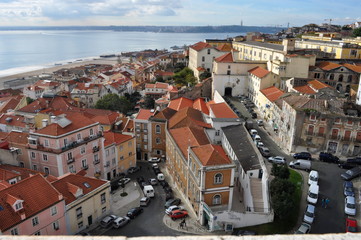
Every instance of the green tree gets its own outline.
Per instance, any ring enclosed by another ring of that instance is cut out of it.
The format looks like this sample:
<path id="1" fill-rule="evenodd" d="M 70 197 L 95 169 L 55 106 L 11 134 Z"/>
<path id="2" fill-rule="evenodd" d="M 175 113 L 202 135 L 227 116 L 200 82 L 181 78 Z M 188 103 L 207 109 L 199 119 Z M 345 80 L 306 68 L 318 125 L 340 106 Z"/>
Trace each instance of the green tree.
<path id="1" fill-rule="evenodd" d="M 31 97 L 26 97 L 26 100 L 27 104 L 32 104 L 30 103 L 34 102 L 34 99 L 30 98 Z"/>
<path id="2" fill-rule="evenodd" d="M 193 86 L 197 81 L 197 80 L 194 76 L 194 74 L 192 70 L 190 68 L 186 67 L 180 71 L 176 73 L 175 72 L 174 79 L 176 84 L 184 86 Z"/>
<path id="3" fill-rule="evenodd" d="M 288 167 L 286 166 L 288 165 L 278 165 L 274 163 L 273 163 L 271 171 L 271 175 L 272 175 L 278 178 L 284 179 L 288 179 L 290 175 L 290 172 Z"/>
<path id="4" fill-rule="evenodd" d="M 132 103 L 124 96 L 120 96 L 122 97 L 119 97 L 120 104 L 118 108 L 118 112 L 119 111 L 124 114 L 125 114 L 130 111 L 133 107 Z"/>
<path id="5" fill-rule="evenodd" d="M 131 108 L 132 110 L 132 105 L 128 99 L 126 97 L 122 96 L 120 97 L 116 94 L 106 94 L 102 99 L 98 100 L 95 106 L 95 108 L 122 112 L 122 113 L 126 114 Z"/>
<path id="6" fill-rule="evenodd" d="M 210 77 L 211 77 L 211 73 L 207 71 L 204 72 L 199 75 L 199 79 L 202 80 L 206 79 Z"/>
<path id="7" fill-rule="evenodd" d="M 147 109 L 154 109 L 155 100 L 151 97 L 148 95 L 144 98 L 144 100 L 143 107 Z"/>
<path id="8" fill-rule="evenodd" d="M 288 180 L 287 179 L 283 179 L 276 177 L 277 178 L 273 179 L 270 185 L 271 199 L 271 204 L 277 218 L 282 219 L 286 219 L 290 214 L 294 212 L 294 200 L 293 196 L 295 192 L 296 189 L 294 184 Z"/>
<path id="9" fill-rule="evenodd" d="M 354 37 L 358 37 L 361 36 L 361 27 L 359 28 L 357 28 L 353 30 L 353 35 Z"/>

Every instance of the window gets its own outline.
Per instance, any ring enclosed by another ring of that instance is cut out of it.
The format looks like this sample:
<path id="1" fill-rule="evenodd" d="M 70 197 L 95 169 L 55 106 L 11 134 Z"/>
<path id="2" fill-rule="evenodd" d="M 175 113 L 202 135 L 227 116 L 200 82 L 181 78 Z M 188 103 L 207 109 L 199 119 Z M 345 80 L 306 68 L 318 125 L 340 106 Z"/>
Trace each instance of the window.
<path id="1" fill-rule="evenodd" d="M 82 166 L 83 168 L 87 167 L 87 159 L 84 159 L 80 162 L 82 162 Z"/>
<path id="2" fill-rule="evenodd" d="M 220 134 L 220 130 L 216 130 L 215 135 L 215 136 L 219 136 Z"/>
<path id="3" fill-rule="evenodd" d="M 120 156 L 120 160 L 124 160 L 124 156 Z"/>
<path id="4" fill-rule="evenodd" d="M 71 173 L 75 173 L 75 170 L 74 165 L 69 165 L 69 172 Z"/>
<path id="5" fill-rule="evenodd" d="M 45 154 L 43 154 L 43 161 L 48 161 L 48 156 Z"/>
<path id="6" fill-rule="evenodd" d="M 83 145 L 80 150 L 81 155 L 82 154 L 85 154 L 85 147 Z"/>
<path id="7" fill-rule="evenodd" d="M 221 173 L 217 173 L 214 177 L 214 184 L 222 184 L 223 180 L 223 175 Z"/>
<path id="8" fill-rule="evenodd" d="M 160 144 L 161 142 L 160 138 L 156 138 L 156 144 Z"/>
<path id="9" fill-rule="evenodd" d="M 77 140 L 81 140 L 81 134 L 79 132 L 77 135 Z"/>
<path id="10" fill-rule="evenodd" d="M 213 196 L 213 203 L 212 201 L 213 205 L 220 205 L 221 203 L 221 195 L 217 194 Z"/>
<path id="11" fill-rule="evenodd" d="M 203 56 L 202 58 L 202 62 L 204 62 L 205 61 L 205 57 Z"/>
<path id="12" fill-rule="evenodd" d="M 231 75 L 231 71 L 229 70 L 227 70 L 227 75 Z"/>
<path id="13" fill-rule="evenodd" d="M 102 193 L 101 196 L 101 204 L 104 204 L 106 201 L 106 197 L 105 193 Z"/>
<path id="14" fill-rule="evenodd" d="M 317 120 L 316 119 L 316 116 L 312 114 L 310 116 L 310 120 L 313 121 Z"/>
<path id="15" fill-rule="evenodd" d="M 132 146 L 132 142 L 130 142 L 132 141 L 128 142 L 128 147 L 131 147 Z"/>
<path id="16" fill-rule="evenodd" d="M 102 213 L 105 213 L 106 211 L 106 207 L 103 207 L 102 209 Z"/>
<path id="17" fill-rule="evenodd" d="M 210 54 L 211 50 L 212 49 L 207 49 L 207 54 Z"/>
<path id="18" fill-rule="evenodd" d="M 44 142 L 44 146 L 49 146 L 49 140 L 45 139 Z"/>
<path id="19" fill-rule="evenodd" d="M 34 217 L 32 220 L 32 225 L 35 226 L 39 224 L 39 220 L 38 217 Z"/>
<path id="20" fill-rule="evenodd" d="M 34 158 L 36 157 L 35 152 L 31 152 L 31 158 L 35 159 Z"/>
<path id="21" fill-rule="evenodd" d="M 122 151 L 123 150 L 123 146 L 122 145 L 119 147 L 119 151 Z"/>
<path id="22" fill-rule="evenodd" d="M 33 166 L 33 170 L 37 171 L 37 165 L 34 164 Z"/>
<path id="23" fill-rule="evenodd" d="M 114 154 L 115 152 L 115 147 L 112 147 L 111 149 L 111 153 Z M 128 145 L 129 145 L 129 144 L 128 143 Z"/>
<path id="24" fill-rule="evenodd" d="M 110 156 L 109 155 L 109 149 L 107 149 L 106 152 L 106 157 Z"/>
<path id="25" fill-rule="evenodd" d="M 89 131 L 91 137 L 94 133 L 93 130 L 94 129 L 91 129 Z"/>
<path id="26" fill-rule="evenodd" d="M 130 152 L 129 151 L 128 156 L 132 156 L 132 152 Z"/>
<path id="27" fill-rule="evenodd" d="M 36 231 L 38 232 L 34 233 L 34 235 L 41 235 L 40 231 Z"/>
<path id="28" fill-rule="evenodd" d="M 99 163 L 100 161 L 99 162 L 99 158 L 98 154 L 95 154 L 94 157 L 94 161 L 95 163 Z"/>
<path id="29" fill-rule="evenodd" d="M 19 235 L 18 229 L 16 228 L 15 228 L 11 230 L 11 235 Z"/>
<path id="30" fill-rule="evenodd" d="M 72 157 L 72 152 L 68 152 L 67 157 L 68 155 L 68 160 L 70 160 L 74 157 Z"/>
<path id="31" fill-rule="evenodd" d="M 156 125 L 156 134 L 160 134 L 161 132 L 161 130 L 160 125 Z"/>
<path id="32" fill-rule="evenodd" d="M 82 221 L 78 223 L 78 227 L 79 229 L 83 227 L 83 221 Z"/>
<path id="33" fill-rule="evenodd" d="M 50 171 L 48 167 L 44 167 L 44 171 L 46 175 L 49 175 L 50 173 Z"/>
<path id="34" fill-rule="evenodd" d="M 80 207 L 76 209 L 76 215 L 77 219 L 81 218 L 82 216 L 82 207 Z"/>
<path id="35" fill-rule="evenodd" d="M 23 207 L 22 202 L 19 202 L 15 204 L 15 207 L 16 211 L 22 209 Z"/>
<path id="36" fill-rule="evenodd" d="M 19 166 L 22 168 L 26 167 L 25 166 L 24 162 L 19 162 Z"/>
<path id="37" fill-rule="evenodd" d="M 53 216 L 57 214 L 57 207 L 55 206 L 51 208 L 51 216 Z"/>
<path id="38" fill-rule="evenodd" d="M 68 142 L 68 140 L 66 139 L 62 140 L 64 141 L 64 146 L 67 146 Z"/>
<path id="39" fill-rule="evenodd" d="M 54 222 L 53 223 L 53 229 L 55 230 L 59 230 L 59 223 L 60 222 L 56 221 Z"/>

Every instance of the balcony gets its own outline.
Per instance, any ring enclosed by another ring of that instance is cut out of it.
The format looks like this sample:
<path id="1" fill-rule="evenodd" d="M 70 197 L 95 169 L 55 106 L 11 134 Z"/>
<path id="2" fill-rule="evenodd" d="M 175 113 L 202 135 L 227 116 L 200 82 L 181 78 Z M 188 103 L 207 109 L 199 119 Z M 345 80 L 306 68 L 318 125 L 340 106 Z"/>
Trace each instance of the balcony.
<path id="1" fill-rule="evenodd" d="M 314 135 L 314 132 L 312 131 L 305 131 L 305 135 L 312 136 Z"/>
<path id="2" fill-rule="evenodd" d="M 93 162 L 94 164 L 95 165 L 100 163 L 100 160 L 96 160 Z"/>
<path id="3" fill-rule="evenodd" d="M 84 165 L 83 164 L 82 169 L 86 170 L 90 167 L 88 165 Z"/>
<path id="4" fill-rule="evenodd" d="M 34 146 L 29 145 L 28 148 L 29 149 L 36 149 L 40 151 L 53 153 L 58 154 L 62 153 L 69 150 L 73 149 L 79 146 L 102 137 L 103 135 L 103 133 L 102 132 L 98 132 L 98 134 L 87 137 L 86 137 L 82 140 L 78 140 L 70 143 L 63 147 L 59 149 L 57 149 L 46 147 L 41 144 L 38 144 Z"/>
<path id="5" fill-rule="evenodd" d="M 93 153 L 98 152 L 100 149 L 100 147 L 98 146 L 94 146 L 93 149 Z"/>
<path id="6" fill-rule="evenodd" d="M 145 133 L 148 133 L 148 130 L 147 129 L 143 129 L 144 134 Z"/>
<path id="7" fill-rule="evenodd" d="M 71 158 L 67 160 L 67 164 L 71 164 L 71 163 L 75 162 L 75 158 Z"/>

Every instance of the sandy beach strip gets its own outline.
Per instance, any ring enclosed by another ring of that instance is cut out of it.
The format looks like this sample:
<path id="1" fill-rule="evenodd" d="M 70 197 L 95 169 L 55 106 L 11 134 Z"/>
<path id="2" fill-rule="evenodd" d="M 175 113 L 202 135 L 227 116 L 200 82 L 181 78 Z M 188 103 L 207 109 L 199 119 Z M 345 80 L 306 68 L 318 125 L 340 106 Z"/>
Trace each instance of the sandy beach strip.
<path id="1" fill-rule="evenodd" d="M 63 69 L 67 69 L 86 65 L 91 64 L 105 64 L 114 65 L 118 63 L 117 59 L 118 58 L 115 57 L 111 58 L 99 58 L 91 60 L 77 61 L 60 65 L 56 65 L 49 67 L 27 72 L 17 73 L 8 76 L 2 77 L 0 77 L 0 88 L 2 89 L 4 88 L 3 83 L 10 80 L 19 79 L 28 77 L 32 76 L 36 76 L 49 73 L 50 74 L 58 70 Z"/>

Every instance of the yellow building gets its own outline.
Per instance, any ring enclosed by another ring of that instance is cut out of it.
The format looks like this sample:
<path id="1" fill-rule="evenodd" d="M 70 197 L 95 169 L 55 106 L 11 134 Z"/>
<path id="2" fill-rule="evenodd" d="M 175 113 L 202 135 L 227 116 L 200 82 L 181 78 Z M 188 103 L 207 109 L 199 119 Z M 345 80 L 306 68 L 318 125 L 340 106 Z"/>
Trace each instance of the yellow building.
<path id="1" fill-rule="evenodd" d="M 101 219 L 110 212 L 110 182 L 97 179 L 69 173 L 59 178 L 51 183 L 55 189 L 56 189 L 64 196 L 66 207 L 66 212 L 65 212 L 67 228 L 67 233 L 73 235 L 93 225 L 98 225 Z"/>

